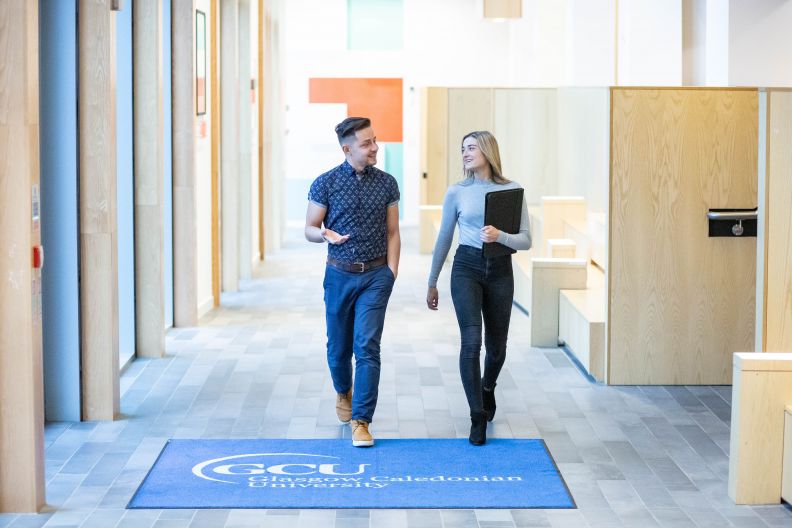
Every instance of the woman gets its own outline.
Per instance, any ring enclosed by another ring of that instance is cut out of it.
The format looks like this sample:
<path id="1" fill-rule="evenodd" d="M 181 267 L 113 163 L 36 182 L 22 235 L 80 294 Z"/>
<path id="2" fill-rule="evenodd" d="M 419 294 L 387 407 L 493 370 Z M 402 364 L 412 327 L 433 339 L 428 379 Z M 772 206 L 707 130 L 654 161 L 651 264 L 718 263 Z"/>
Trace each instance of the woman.
<path id="1" fill-rule="evenodd" d="M 471 425 L 469 440 L 473 445 L 483 445 L 486 441 L 486 423 L 494 418 L 496 407 L 494 391 L 499 373 L 504 363 L 514 287 L 511 258 L 510 254 L 492 258 L 482 257 L 482 243 L 497 242 L 518 251 L 531 248 L 531 237 L 526 203 L 523 201 L 519 234 L 508 234 L 484 223 L 485 195 L 492 191 L 521 188 L 519 184 L 505 179 L 502 174 L 498 145 L 493 135 L 485 131 L 475 131 L 466 135 L 462 142 L 462 156 L 465 179 L 448 189 L 444 200 L 441 225 L 434 252 L 427 296 L 428 308 L 436 311 L 438 307 L 437 279 L 450 248 L 455 227 L 459 225 L 459 244 L 454 259 L 451 275 L 451 292 L 461 335 L 461 348 L 459 362 L 461 378 L 470 409 Z M 486 347 L 484 374 L 482 379 L 479 359 L 482 341 L 482 315 Z"/>

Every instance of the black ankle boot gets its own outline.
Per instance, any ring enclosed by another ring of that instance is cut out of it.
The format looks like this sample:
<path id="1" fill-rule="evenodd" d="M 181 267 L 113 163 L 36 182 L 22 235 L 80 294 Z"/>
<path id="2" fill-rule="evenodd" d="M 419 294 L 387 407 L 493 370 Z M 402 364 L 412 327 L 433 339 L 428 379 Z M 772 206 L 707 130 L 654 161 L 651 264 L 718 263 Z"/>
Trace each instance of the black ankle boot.
<path id="1" fill-rule="evenodd" d="M 477 446 L 484 445 L 486 442 L 486 431 L 487 425 L 486 414 L 485 412 L 475 413 L 471 412 L 471 427 L 469 439 L 470 443 Z"/>
<path id="2" fill-rule="evenodd" d="M 494 418 L 496 410 L 496 402 L 494 394 L 495 385 L 489 390 L 484 388 L 483 383 L 482 386 L 483 406 L 487 417 L 487 421 L 492 421 Z"/>

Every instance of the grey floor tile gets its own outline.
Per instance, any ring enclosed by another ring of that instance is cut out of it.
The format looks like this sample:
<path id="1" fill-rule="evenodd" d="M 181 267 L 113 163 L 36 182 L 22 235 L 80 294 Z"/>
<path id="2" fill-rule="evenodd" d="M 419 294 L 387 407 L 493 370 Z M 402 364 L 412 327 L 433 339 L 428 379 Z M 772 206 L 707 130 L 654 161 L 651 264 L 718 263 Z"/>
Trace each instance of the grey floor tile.
<path id="1" fill-rule="evenodd" d="M 692 520 L 682 509 L 676 508 L 662 508 L 650 510 L 655 519 L 663 526 L 667 526 L 670 528 L 695 528 L 695 524 Z"/>
<path id="2" fill-rule="evenodd" d="M 689 518 L 700 528 L 720 528 L 725 526 L 729 526 L 729 522 L 716 510 L 712 508 L 707 508 L 700 504 L 697 508 L 686 508 L 685 511 Z"/>
<path id="3" fill-rule="evenodd" d="M 446 510 L 441 512 L 442 524 L 443 528 L 479 528 L 479 521 L 477 518 L 477 513 L 471 510 Z M 509 517 L 509 525 L 513 527 L 513 521 L 511 518 L 510 512 L 506 512 Z"/>
<path id="4" fill-rule="evenodd" d="M 116 528 L 149 528 L 153 526 L 161 512 L 158 510 L 127 510 L 116 526 Z"/>
<path id="5" fill-rule="evenodd" d="M 399 528 L 407 526 L 407 516 L 405 510 L 395 510 L 379 509 L 370 511 L 369 521 L 371 527 L 395 528 Z"/>
<path id="6" fill-rule="evenodd" d="M 769 526 L 792 526 L 792 506 L 786 504 L 781 507 L 773 506 L 756 506 L 751 509 Z"/>
<path id="7" fill-rule="evenodd" d="M 80 528 L 104 528 L 115 527 L 124 515 L 125 511 L 122 509 L 97 509 L 90 513 L 85 520 L 80 526 Z"/>
<path id="8" fill-rule="evenodd" d="M 546 511 L 540 510 L 512 510 L 510 512 L 516 528 L 547 528 L 551 527 Z"/>
<path id="9" fill-rule="evenodd" d="M 624 526 L 618 515 L 612 510 L 608 508 L 586 508 L 581 510 L 588 526 L 591 528 L 616 528 Z"/>
<path id="10" fill-rule="evenodd" d="M 45 525 L 53 514 L 50 513 L 36 515 L 32 514 L 28 514 L 18 515 L 8 526 L 11 528 L 40 528 Z"/>
<path id="11" fill-rule="evenodd" d="M 407 510 L 407 526 L 410 528 L 435 528 L 442 525 L 442 513 L 438 510 Z"/>

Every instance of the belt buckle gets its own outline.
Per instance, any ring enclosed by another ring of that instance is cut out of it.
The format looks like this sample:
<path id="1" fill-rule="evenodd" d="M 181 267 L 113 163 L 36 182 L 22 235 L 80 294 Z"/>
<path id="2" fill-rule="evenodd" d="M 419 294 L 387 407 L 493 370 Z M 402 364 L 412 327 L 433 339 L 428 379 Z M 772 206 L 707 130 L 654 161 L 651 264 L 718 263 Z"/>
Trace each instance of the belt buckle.
<path id="1" fill-rule="evenodd" d="M 364 262 L 354 262 L 352 263 L 351 264 L 351 271 L 354 272 L 358 273 L 362 273 L 366 270 L 366 266 Z M 359 266 L 360 270 L 355 268 Z"/>

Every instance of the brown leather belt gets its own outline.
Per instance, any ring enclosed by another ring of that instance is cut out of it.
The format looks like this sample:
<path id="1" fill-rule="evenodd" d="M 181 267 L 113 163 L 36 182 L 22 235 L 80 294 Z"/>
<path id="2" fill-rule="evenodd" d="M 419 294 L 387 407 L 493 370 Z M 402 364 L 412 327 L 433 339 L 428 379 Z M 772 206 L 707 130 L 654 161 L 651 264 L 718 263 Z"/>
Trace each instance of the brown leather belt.
<path id="1" fill-rule="evenodd" d="M 327 264 L 344 271 L 356 273 L 361 273 L 386 265 L 387 261 L 386 255 L 367 262 L 347 262 L 338 260 L 328 256 L 327 260 Z"/>

